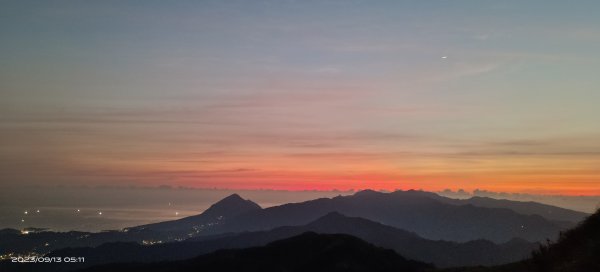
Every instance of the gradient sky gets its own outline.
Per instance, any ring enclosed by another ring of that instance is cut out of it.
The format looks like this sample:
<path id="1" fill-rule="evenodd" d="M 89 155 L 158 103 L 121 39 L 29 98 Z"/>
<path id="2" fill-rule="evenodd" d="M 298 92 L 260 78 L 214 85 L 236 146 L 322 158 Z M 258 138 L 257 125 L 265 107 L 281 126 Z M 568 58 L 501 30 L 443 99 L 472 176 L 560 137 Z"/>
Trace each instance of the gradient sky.
<path id="1" fill-rule="evenodd" d="M 204 188 L 336 189 L 482 189 L 500 191 L 558 194 L 600 194 L 600 22 L 599 1 L 356 1 L 2 1 L 0 11 L 0 185 L 121 185 L 154 186 L 163 184 Z"/>

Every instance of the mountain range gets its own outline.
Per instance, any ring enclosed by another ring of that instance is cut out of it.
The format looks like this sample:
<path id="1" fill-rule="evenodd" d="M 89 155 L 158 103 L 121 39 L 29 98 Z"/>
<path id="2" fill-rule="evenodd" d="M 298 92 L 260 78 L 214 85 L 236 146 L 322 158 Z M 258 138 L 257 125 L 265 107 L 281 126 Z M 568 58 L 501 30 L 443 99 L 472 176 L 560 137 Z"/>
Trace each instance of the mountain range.
<path id="1" fill-rule="evenodd" d="M 167 262 L 181 261 L 220 250 L 240 250 L 251 247 L 264 247 L 274 242 L 307 233 L 350 235 L 378 247 L 390 249 L 401 256 L 418 262 L 429 263 L 441 268 L 452 267 L 492 266 L 522 260 L 529 256 L 531 251 L 540 248 L 539 241 L 554 240 L 568 227 L 576 226 L 587 214 L 533 202 L 522 202 L 476 197 L 464 200 L 451 199 L 427 192 L 410 190 L 387 193 L 364 190 L 353 195 L 318 199 L 297 203 L 292 203 L 263 209 L 259 205 L 236 194 L 231 195 L 214 204 L 203 213 L 177 220 L 156 223 L 128 228 L 121 231 L 96 233 L 74 232 L 61 233 L 45 232 L 24 235 L 16 230 L 0 230 L 0 245 L 4 251 L 19 252 L 52 251 L 45 256 L 81 256 L 86 258 L 85 264 L 53 265 L 44 265 L 43 271 L 65 271 L 103 264 L 119 262 L 136 262 L 143 263 L 160 261 Z M 26 266 L 11 266 L 4 261 L 0 267 L 12 267 L 12 271 Z M 498 266 L 488 269 L 502 269 Z"/>
<path id="2" fill-rule="evenodd" d="M 517 261 L 528 257 L 531 251 L 537 248 L 539 244 L 517 239 L 498 245 L 486 240 L 471 241 L 464 243 L 428 240 L 420 237 L 414 233 L 409 232 L 364 219 L 347 217 L 336 212 L 332 212 L 304 226 L 288 226 L 276 228 L 268 231 L 249 232 L 211 236 L 200 236 L 181 242 L 145 246 L 134 243 L 109 243 L 96 247 L 68 248 L 55 251 L 45 256 L 83 256 L 88 260 L 85 264 L 73 265 L 69 268 L 82 267 L 98 264 L 116 262 L 147 262 L 173 260 L 182 260 L 222 249 L 245 248 L 265 245 L 272 242 L 309 232 L 324 234 L 348 234 L 375 245 L 390 249 L 407 258 L 433 264 L 439 267 L 468 266 L 479 265 L 495 265 Z"/>
<path id="3" fill-rule="evenodd" d="M 589 214 L 545 204 L 529 201 L 525 202 L 521 201 L 514 201 L 503 199 L 497 199 L 486 197 L 475 196 L 467 199 L 456 199 L 439 196 L 436 199 L 446 203 L 460 205 L 465 205 L 470 204 L 478 207 L 493 208 L 505 208 L 510 209 L 518 213 L 528 215 L 539 215 L 549 220 L 572 223 L 575 222 L 579 222 L 586 218 Z M 437 195 L 430 193 L 434 199 Z"/>
<path id="4" fill-rule="evenodd" d="M 407 260 L 394 252 L 386 251 L 351 236 L 336 234 L 325 234 L 307 233 L 271 243 L 263 247 L 257 247 L 238 250 L 223 250 L 184 261 L 147 264 L 116 264 L 93 267 L 85 271 L 91 272 L 102 271 L 196 271 L 200 269 L 204 271 L 409 271 L 468 272 L 579 272 L 600 271 L 600 214 L 600 210 L 587 218 L 576 227 L 562 233 L 557 241 L 540 247 L 532 253 L 530 258 L 513 263 L 489 267 L 480 266 L 438 269 L 421 262 Z"/>
<path id="5" fill-rule="evenodd" d="M 542 245 L 536 250 L 532 252 L 532 256 L 522 261 L 508 264 L 490 267 L 468 267 L 445 269 L 444 272 L 581 272 L 600 271 L 600 210 L 588 217 L 576 227 L 561 233 L 557 241 Z"/>
<path id="6" fill-rule="evenodd" d="M 353 236 L 341 234 L 319 234 L 308 232 L 300 235 L 270 243 L 266 246 L 232 250 L 223 250 L 183 261 L 164 262 L 149 264 L 112 264 L 90 268 L 82 271 L 92 272 L 101 271 L 153 272 L 182 271 L 257 271 L 265 272 L 276 271 L 313 271 L 317 272 L 324 271 L 370 271 L 374 272 L 395 271 L 413 272 L 422 271 L 430 271 L 433 267 L 425 263 L 408 260 L 391 250 L 374 246 Z"/>
<path id="7" fill-rule="evenodd" d="M 474 200 L 463 204 L 459 201 L 442 197 L 436 194 L 419 191 L 398 191 L 387 193 L 364 190 L 350 196 L 340 196 L 332 198 L 322 198 L 299 203 L 292 203 L 263 209 L 236 195 L 227 198 L 228 202 L 244 207 L 245 212 L 234 214 L 209 208 L 210 214 L 203 214 L 174 221 L 170 221 L 136 227 L 128 230 L 171 231 L 180 235 L 190 236 L 220 234 L 224 233 L 266 230 L 282 226 L 297 226 L 304 225 L 331 212 L 339 212 L 348 216 L 359 217 L 416 233 L 426 239 L 466 242 L 472 240 L 484 239 L 499 243 L 503 243 L 517 237 L 531 242 L 545 241 L 547 239 L 555 239 L 560 231 L 576 224 L 576 219 L 585 216 L 577 212 L 535 203 L 523 203 Z M 542 215 L 532 213 L 538 210 Z"/>

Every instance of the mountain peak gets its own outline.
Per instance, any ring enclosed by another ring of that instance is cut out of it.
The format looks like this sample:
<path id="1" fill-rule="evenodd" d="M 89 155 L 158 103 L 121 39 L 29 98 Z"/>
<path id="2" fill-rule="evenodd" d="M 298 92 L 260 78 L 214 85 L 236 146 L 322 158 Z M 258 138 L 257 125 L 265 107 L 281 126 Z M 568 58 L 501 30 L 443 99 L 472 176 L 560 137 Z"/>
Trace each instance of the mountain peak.
<path id="1" fill-rule="evenodd" d="M 330 212 L 314 221 L 316 222 L 319 221 L 341 220 L 339 219 L 348 219 L 350 218 L 346 216 L 339 212 L 335 211 L 332 212 Z"/>
<path id="2" fill-rule="evenodd" d="M 228 196 L 217 202 L 207 209 L 203 214 L 216 217 L 231 217 L 243 213 L 250 211 L 263 209 L 259 205 L 254 202 L 250 200 L 246 200 L 237 194 L 233 194 Z"/>
<path id="3" fill-rule="evenodd" d="M 392 194 L 390 195 L 405 196 L 414 196 L 427 197 L 437 199 L 441 198 L 440 197 L 440 196 L 434 193 L 420 190 L 409 189 L 411 190 L 402 191 L 404 190 L 397 190 L 389 194 Z"/>
<path id="4" fill-rule="evenodd" d="M 232 194 L 224 198 L 220 201 L 218 202 L 229 201 L 235 201 L 242 200 L 242 201 L 244 200 L 239 194 L 235 193 L 233 194 Z"/>
<path id="5" fill-rule="evenodd" d="M 323 217 L 335 217 L 333 218 L 340 217 L 348 217 L 346 216 L 341 213 L 336 211 L 333 211 L 328 213 Z"/>
<path id="6" fill-rule="evenodd" d="M 354 196 L 371 196 L 380 195 L 384 193 L 379 192 L 369 189 L 364 189 L 366 190 L 362 190 L 355 193 Z"/>
<path id="7" fill-rule="evenodd" d="M 317 229 L 327 228 L 330 229 L 332 228 L 335 229 L 344 228 L 350 226 L 353 228 L 359 227 L 371 227 L 375 225 L 379 226 L 379 223 L 374 222 L 363 218 L 357 217 L 352 217 L 348 216 L 336 211 L 331 212 L 319 218 L 306 225 Z"/>

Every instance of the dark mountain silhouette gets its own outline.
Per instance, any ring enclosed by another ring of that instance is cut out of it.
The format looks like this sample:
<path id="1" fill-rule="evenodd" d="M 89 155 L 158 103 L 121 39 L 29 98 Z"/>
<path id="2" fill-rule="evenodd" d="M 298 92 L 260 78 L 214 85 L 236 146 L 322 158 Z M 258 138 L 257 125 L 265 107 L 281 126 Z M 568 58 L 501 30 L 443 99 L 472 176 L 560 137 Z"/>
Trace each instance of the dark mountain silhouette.
<path id="1" fill-rule="evenodd" d="M 560 229 L 566 228 L 564 222 L 543 220 L 537 214 L 550 214 L 561 219 L 577 219 L 580 213 L 537 203 L 509 201 L 480 198 L 473 198 L 469 200 L 459 200 L 442 197 L 436 194 L 422 191 L 399 191 L 388 194 L 367 190 L 359 192 L 352 196 L 313 200 L 301 203 L 283 205 L 262 210 L 258 205 L 235 194 L 216 203 L 202 214 L 181 219 L 129 228 L 122 232 L 117 231 L 96 233 L 80 232 L 45 232 L 23 235 L 17 230 L 5 230 L 0 232 L 0 254 L 33 252 L 44 254 L 57 249 L 68 247 L 92 247 L 109 242 L 125 241 L 141 243 L 144 241 L 157 242 L 177 241 L 196 236 L 222 234 L 236 232 L 266 230 L 285 225 L 304 225 L 332 211 L 338 211 L 352 216 L 361 217 L 416 232 L 420 235 L 432 239 L 463 241 L 478 239 L 488 239 L 498 243 L 508 241 L 514 237 L 520 237 L 532 241 L 555 237 Z M 510 210 L 494 208 L 509 206 Z M 486 206 L 494 209 L 479 208 L 477 206 Z"/>
<path id="2" fill-rule="evenodd" d="M 234 216 L 248 211 L 255 210 L 259 210 L 262 208 L 257 204 L 249 200 L 245 200 L 237 194 L 233 194 L 212 205 L 202 214 L 206 216 L 221 217 L 219 216 L 227 217 Z"/>
<path id="3" fill-rule="evenodd" d="M 600 271 L 600 221 L 600 210 L 589 217 L 577 227 L 561 234 L 557 242 L 541 247 L 533 253 L 531 258 L 519 262 L 493 267 L 468 267 L 444 269 L 439 271 L 452 272 L 568 272 Z M 173 270 L 167 271 L 185 271 L 191 265 L 197 265 L 192 261 L 179 262 L 164 262 L 147 266 L 140 264 L 126 264 L 97 267 L 90 271 L 128 271 L 136 269 L 148 269 L 142 271 L 154 271 L 146 267 L 157 267 L 157 270 L 172 266 Z M 0 271 L 57 271 L 64 270 L 65 266 L 60 267 L 55 264 L 17 264 L 5 261 L 0 264 Z M 244 250 L 236 250 L 232 251 L 222 251 L 200 257 L 205 259 L 207 267 L 213 269 L 222 268 L 217 260 L 228 262 L 232 265 L 237 262 L 237 258 L 226 258 L 227 254 L 222 257 L 212 257 L 218 260 L 212 259 L 205 256 L 221 256 L 222 252 L 239 252 Z M 328 225 L 338 220 L 341 216 L 337 214 L 331 214 L 312 223 L 316 225 Z M 139 250 L 142 246 L 131 242 L 126 249 L 132 252 Z M 228 239 L 232 242 L 244 235 L 251 235 L 251 232 L 218 239 Z M 195 241 L 160 245 L 156 247 L 186 244 L 194 245 Z M 108 244 L 100 247 L 118 248 L 120 244 Z M 377 229 L 382 232 L 382 236 L 393 237 L 388 231 Z M 209 244 L 212 240 L 206 236 L 202 244 Z M 111 254 L 118 256 L 124 251 L 116 250 Z M 408 241 L 414 234 L 404 232 Z M 287 229 L 293 229 L 293 227 L 283 227 L 276 229 L 281 231 Z M 69 264 L 68 268 L 77 268 L 76 264 Z M 239 269 L 240 267 L 232 268 L 227 265 L 227 269 Z M 245 264 L 246 258 L 238 264 Z M 473 255 L 483 254 L 483 250 Z M 74 251 L 70 253 L 77 254 L 82 252 Z M 273 260 L 269 260 L 264 263 L 269 264 Z M 361 219 L 351 218 L 351 220 L 363 220 Z M 61 253 L 67 254 L 70 252 L 66 251 Z M 294 259 L 291 264 L 296 264 Z M 364 223 L 354 222 L 360 225 Z M 149 258 L 154 257 L 150 253 Z M 85 250 L 92 250 L 90 247 Z M 155 261 L 161 260 L 158 257 Z M 401 238 L 403 235 L 398 234 Z"/>
<path id="4" fill-rule="evenodd" d="M 182 231 L 203 235 L 237 232 L 266 230 L 281 226 L 297 226 L 306 224 L 330 212 L 336 211 L 351 216 L 360 217 L 417 233 L 421 237 L 437 240 L 439 239 L 464 242 L 472 240 L 484 239 L 499 243 L 507 242 L 514 238 L 519 238 L 531 241 L 543 241 L 556 238 L 560 230 L 565 229 L 564 224 L 548 220 L 538 215 L 525 215 L 506 208 L 492 208 L 478 207 L 470 204 L 464 205 L 449 204 L 439 200 L 440 196 L 425 192 L 417 191 L 398 191 L 391 193 L 382 193 L 369 190 L 365 190 L 350 196 L 339 196 L 331 199 L 324 198 L 298 203 L 287 204 L 270 208 L 249 210 L 236 216 L 230 217 L 211 225 L 204 224 L 199 228 L 197 224 L 194 229 L 190 229 L 190 224 L 176 224 L 177 221 L 161 223 Z M 144 226 L 150 229 L 159 229 L 151 226 Z M 181 223 L 190 219 L 181 219 Z"/>
<path id="5" fill-rule="evenodd" d="M 443 202 L 452 204 L 463 205 L 470 204 L 478 207 L 497 208 L 507 208 L 521 214 L 530 215 L 538 215 L 550 220 L 571 222 L 570 226 L 574 226 L 590 215 L 589 214 L 558 207 L 540 203 L 530 201 L 526 202 L 501 199 L 497 199 L 486 197 L 474 197 L 467 199 L 454 199 L 439 196 L 437 199 Z"/>
<path id="6" fill-rule="evenodd" d="M 320 233 L 343 233 L 352 235 L 381 247 L 393 249 L 401 255 L 413 259 L 433 263 L 439 267 L 483 265 L 497 265 L 519 260 L 526 258 L 533 249 L 537 247 L 537 243 L 531 243 L 521 239 L 513 239 L 506 243 L 498 245 L 486 240 L 476 240 L 463 243 L 428 240 L 420 237 L 416 234 L 361 218 L 350 218 L 337 213 L 331 213 L 309 224 L 304 228 L 308 230 Z"/>
<path id="7" fill-rule="evenodd" d="M 433 241 L 421 238 L 415 234 L 361 218 L 350 218 L 337 213 L 331 213 L 304 226 L 288 227 L 281 227 L 268 231 L 264 231 L 193 238 L 183 242 L 144 246 L 134 243 L 113 243 L 105 244 L 95 248 L 70 248 L 56 251 L 46 256 L 84 256 L 87 261 L 83 264 L 70 264 L 62 268 L 71 268 L 84 267 L 97 264 L 117 262 L 149 262 L 165 260 L 180 260 L 187 259 L 221 249 L 242 248 L 265 245 L 274 241 L 291 237 L 306 232 L 312 232 L 328 234 L 346 234 L 354 236 L 378 246 L 395 250 L 399 254 L 408 258 L 434 264 L 439 267 L 478 265 L 492 265 L 513 262 L 526 258 L 537 245 L 516 239 L 504 244 L 498 245 L 488 241 L 480 240 L 461 243 L 442 241 Z"/>
<path id="8" fill-rule="evenodd" d="M 378 271 L 405 271 L 405 272 L 430 270 L 432 266 L 420 262 L 407 260 L 393 251 L 374 246 L 355 237 L 339 234 L 318 234 L 309 232 L 294 237 L 270 243 L 266 246 L 235 250 L 224 250 L 205 255 L 187 261 L 164 262 L 149 264 L 116 264 L 94 267 L 84 270 L 89 272 L 98 271 L 148 271 L 152 272 L 169 271 L 257 271 L 265 272 L 272 271 Z"/>
<path id="9" fill-rule="evenodd" d="M 466 199 L 456 199 L 442 196 L 435 193 L 423 191 L 411 191 L 412 194 L 434 199 L 444 203 L 459 205 L 466 205 L 470 204 L 477 207 L 492 208 L 504 208 L 509 209 L 521 214 L 528 215 L 539 215 L 549 220 L 556 221 L 571 222 L 570 227 L 573 227 L 587 217 L 590 214 L 554 206 L 531 201 L 518 201 L 503 199 L 496 199 L 488 197 L 482 197 L 476 196 Z M 374 191 L 367 190 L 367 192 L 371 193 Z"/>
<path id="10" fill-rule="evenodd" d="M 249 200 L 245 200 L 237 194 L 232 194 L 209 207 L 206 211 L 201 214 L 176 220 L 157 223 L 139 226 L 128 229 L 129 230 L 142 230 L 165 231 L 172 231 L 176 232 L 181 230 L 199 232 L 208 227 L 220 224 L 223 220 L 231 218 L 243 213 L 252 211 L 261 210 L 261 207 L 257 204 Z"/>
<path id="11" fill-rule="evenodd" d="M 591 215 L 575 228 L 562 233 L 557 241 L 540 247 L 538 250 L 534 251 L 531 258 L 520 262 L 494 267 L 472 267 L 448 269 L 443 271 L 452 272 L 577 272 L 600 271 L 600 209 L 597 212 Z"/>
<path id="12" fill-rule="evenodd" d="M 559 240 L 555 243 L 541 247 L 538 251 L 534 252 L 533 256 L 529 263 L 533 267 L 532 271 L 547 271 L 551 272 L 556 271 L 600 271 L 600 210 L 589 217 L 577 227 L 561 234 Z"/>

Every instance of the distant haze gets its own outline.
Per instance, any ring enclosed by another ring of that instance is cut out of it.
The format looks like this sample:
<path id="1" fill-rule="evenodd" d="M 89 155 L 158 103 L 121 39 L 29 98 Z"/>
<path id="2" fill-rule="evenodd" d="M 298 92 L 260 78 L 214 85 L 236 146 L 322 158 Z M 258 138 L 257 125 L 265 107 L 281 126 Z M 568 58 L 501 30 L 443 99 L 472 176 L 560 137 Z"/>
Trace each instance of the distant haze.
<path id="1" fill-rule="evenodd" d="M 214 203 L 231 194 L 238 193 L 243 197 L 257 203 L 263 207 L 267 207 L 292 202 L 297 202 L 319 198 L 350 194 L 351 192 L 319 191 L 269 191 L 247 190 L 211 190 L 163 188 L 111 188 L 37 187 L 28 187 L 4 188 L 0 192 L 0 228 L 44 227 L 62 231 L 77 230 L 96 231 L 121 228 L 150 223 L 171 220 L 201 213 Z"/>
<path id="2" fill-rule="evenodd" d="M 262 190 L 210 190 L 160 187 L 148 188 L 114 188 L 39 187 L 17 188 L 4 188 L 0 193 L 0 229 L 7 227 L 21 229 L 27 227 L 43 227 L 61 231 L 74 230 L 96 231 L 121 228 L 150 223 L 171 220 L 201 213 L 212 204 L 233 193 L 239 193 L 244 199 L 249 199 L 264 207 L 268 207 L 293 202 L 299 202 L 318 198 L 352 194 L 352 191 L 284 191 Z M 583 197 L 571 196 L 513 195 L 486 192 L 488 196 L 525 201 L 536 201 L 591 213 L 600 201 L 600 196 L 587 196 Z M 471 194 L 451 192 L 446 191 L 439 194 L 451 197 L 460 198 L 470 197 Z M 481 191 L 475 195 L 484 196 Z"/>

